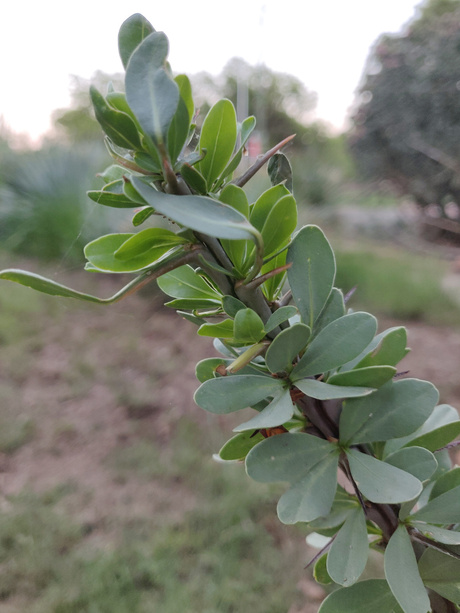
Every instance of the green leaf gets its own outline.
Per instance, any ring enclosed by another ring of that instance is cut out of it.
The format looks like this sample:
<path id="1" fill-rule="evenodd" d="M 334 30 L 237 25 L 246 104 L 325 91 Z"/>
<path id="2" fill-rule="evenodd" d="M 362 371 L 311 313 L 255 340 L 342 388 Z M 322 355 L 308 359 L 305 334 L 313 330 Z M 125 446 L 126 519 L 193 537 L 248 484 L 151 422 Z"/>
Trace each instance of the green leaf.
<path id="1" fill-rule="evenodd" d="M 363 511 L 360 506 L 349 513 L 347 519 L 334 540 L 328 554 L 327 561 L 327 571 L 334 582 L 346 587 L 353 585 L 359 579 L 365 568 L 367 561 L 369 548 L 366 521 Z"/>
<path id="2" fill-rule="evenodd" d="M 197 389 L 194 399 L 196 403 L 202 408 L 212 413 L 223 414 L 233 412 L 253 405 L 267 397 L 275 394 L 282 389 L 282 382 L 278 380 L 263 376 L 253 375 L 235 375 L 237 376 L 222 377 L 206 381 Z"/>
<path id="3" fill-rule="evenodd" d="M 235 147 L 237 135 L 237 128 L 236 113 L 233 105 L 230 100 L 222 99 L 213 106 L 205 117 L 201 131 L 199 143 L 199 152 L 206 150 L 206 154 L 202 160 L 198 164 L 200 172 L 205 178 L 210 189 L 214 182 L 224 170 L 232 155 Z"/>
<path id="4" fill-rule="evenodd" d="M 310 225 L 302 228 L 296 235 L 288 250 L 287 262 L 292 264 L 287 273 L 294 301 L 299 310 L 303 321 L 312 328 L 315 322 L 326 304 L 334 284 L 336 268 L 334 253 L 328 241 L 318 226 Z"/>
<path id="5" fill-rule="evenodd" d="M 171 122 L 169 127 L 167 140 L 169 156 L 172 164 L 174 166 L 186 143 L 189 134 L 190 120 L 186 104 L 182 97 L 179 97 L 176 112 Z"/>
<path id="6" fill-rule="evenodd" d="M 102 178 L 105 184 L 109 184 L 113 182 L 121 180 L 126 173 L 126 169 L 116 164 L 113 164 L 108 167 L 102 172 L 97 174 L 98 177 Z"/>
<path id="7" fill-rule="evenodd" d="M 176 111 L 180 97 L 178 85 L 173 81 L 164 68 L 169 47 L 168 41 L 163 32 L 153 32 L 147 36 L 132 54 L 126 70 L 126 76 L 125 80 L 127 101 L 143 130 L 157 145 L 164 143 L 167 137 L 168 131 Z"/>
<path id="8" fill-rule="evenodd" d="M 132 177 L 131 181 L 135 189 L 145 200 L 148 204 L 167 217 L 191 229 L 217 238 L 244 239 L 260 240 L 260 236 L 256 229 L 251 226 L 244 216 L 231 207 L 210 198 L 201 196 L 177 196 L 163 193 L 156 190 L 137 177 Z"/>
<path id="9" fill-rule="evenodd" d="M 221 174 L 221 181 L 233 173 L 237 168 L 241 161 L 246 144 L 248 140 L 256 125 L 256 118 L 252 116 L 247 118 L 243 121 L 241 125 L 240 138 L 240 143 L 239 148 L 224 170 Z"/>
<path id="10" fill-rule="evenodd" d="M 341 372 L 350 370 L 356 367 L 362 367 L 374 365 L 389 365 L 395 366 L 400 359 L 406 355 L 408 351 L 405 347 L 407 334 L 405 328 L 398 327 L 394 327 L 383 331 L 374 337 L 367 347 L 355 358 L 346 364 L 341 368 Z M 389 361 L 385 364 L 383 360 L 389 357 Z M 385 342 L 386 336 L 390 336 L 390 340 Z"/>
<path id="11" fill-rule="evenodd" d="M 418 522 L 413 522 L 413 526 L 421 533 L 432 540 L 444 544 L 453 546 L 456 545 L 460 545 L 460 532 L 443 528 L 436 526 L 424 523 Z"/>
<path id="12" fill-rule="evenodd" d="M 379 579 L 372 579 L 357 583 L 349 588 L 342 588 L 331 593 L 323 602 L 320 607 L 318 613 L 369 613 L 373 612 L 377 613 L 403 613 L 392 593 L 386 581 Z"/>
<path id="13" fill-rule="evenodd" d="M 456 466 L 447 472 L 439 476 L 436 480 L 430 493 L 429 499 L 431 500 L 444 493 L 460 485 L 460 467 Z"/>
<path id="14" fill-rule="evenodd" d="M 403 327 L 396 327 L 377 335 L 372 343 L 373 346 L 377 340 L 378 344 L 371 349 L 367 355 L 357 364 L 356 368 L 385 365 L 397 365 L 405 356 L 409 351 L 406 346 L 407 344 L 407 330 Z"/>
<path id="15" fill-rule="evenodd" d="M 392 592 L 401 607 L 405 613 L 430 613 L 431 609 L 430 601 L 419 573 L 416 557 L 406 527 L 400 524 L 391 537 L 386 548 L 384 556 L 384 569 L 386 578 Z"/>
<path id="16" fill-rule="evenodd" d="M 118 38 L 118 47 L 121 60 L 125 69 L 133 52 L 146 36 L 155 31 L 153 27 L 145 17 L 138 13 L 132 15 L 124 21 L 119 31 Z"/>
<path id="17" fill-rule="evenodd" d="M 239 311 L 247 308 L 245 304 L 238 299 L 229 295 L 227 295 L 222 297 L 222 305 L 224 310 L 226 314 L 233 318 L 234 318 Z"/>
<path id="18" fill-rule="evenodd" d="M 262 482 L 288 481 L 293 485 L 278 501 L 278 516 L 282 523 L 291 524 L 301 521 L 307 522 L 328 514 L 332 506 L 337 485 L 336 478 L 339 455 L 339 451 L 334 444 L 310 435 L 301 433 L 289 433 L 268 438 L 252 449 L 246 458 L 246 469 L 249 476 L 255 480 Z"/>
<path id="19" fill-rule="evenodd" d="M 173 244 L 159 243 L 158 248 L 153 248 L 138 254 L 133 254 L 131 258 L 118 259 L 115 255 L 125 242 L 137 235 L 129 234 L 110 234 L 101 237 L 87 244 L 84 250 L 85 256 L 92 265 L 100 270 L 118 273 L 139 271 L 149 266 L 170 252 L 173 248 L 177 249 L 181 248 L 177 241 Z"/>
<path id="20" fill-rule="evenodd" d="M 185 239 L 169 230 L 160 228 L 148 228 L 132 236 L 122 244 L 114 254 L 117 259 L 125 261 L 141 256 L 147 256 L 151 257 L 155 260 L 168 250 L 178 245 L 188 243 Z M 158 253 L 158 257 L 153 256 Z"/>
<path id="21" fill-rule="evenodd" d="M 184 162 L 180 168 L 180 173 L 188 185 L 191 189 L 199 194 L 205 195 L 207 192 L 207 186 L 206 181 L 202 174 L 194 167 Z"/>
<path id="22" fill-rule="evenodd" d="M 270 345 L 265 356 L 266 363 L 271 372 L 274 373 L 285 371 L 289 372 L 292 368 L 292 362 L 300 352 L 304 349 L 308 342 L 310 335 L 310 328 L 304 324 L 298 323 L 284 330 L 279 334 L 275 338 Z"/>
<path id="23" fill-rule="evenodd" d="M 460 605 L 460 560 L 444 554 L 431 548 L 427 548 L 419 560 L 419 571 L 422 579 L 426 587 L 433 590 L 448 600 Z"/>
<path id="24" fill-rule="evenodd" d="M 81 292 L 74 290 L 56 282 L 36 274 L 16 269 L 7 269 L 0 272 L 0 279 L 12 281 L 49 295 L 62 297 L 73 298 L 81 300 L 101 304 L 109 304 L 117 301 L 130 292 L 137 286 L 144 283 L 150 272 L 142 274 L 137 277 L 109 298 L 103 299 Z"/>
<path id="25" fill-rule="evenodd" d="M 281 324 L 295 316 L 298 312 L 296 307 L 290 306 L 284 306 L 277 309 L 269 318 L 265 325 L 265 330 L 267 333 L 270 332 L 276 328 Z"/>
<path id="26" fill-rule="evenodd" d="M 297 224 L 297 210 L 296 201 L 284 186 L 279 185 L 271 188 L 262 194 L 253 206 L 250 215 L 250 221 L 254 227 L 258 229 L 263 238 L 264 244 L 264 257 L 268 257 L 286 245 Z"/>
<path id="27" fill-rule="evenodd" d="M 166 294 L 174 298 L 202 299 L 207 298 L 220 301 L 221 297 L 201 276 L 197 274 L 191 266 L 186 265 L 178 268 L 162 276 L 157 282 L 161 290 Z"/>
<path id="28" fill-rule="evenodd" d="M 373 394 L 371 399 L 349 400 L 345 401 L 340 419 L 340 439 L 342 443 L 347 445 L 389 440 L 414 432 L 431 414 L 436 404 L 438 397 L 438 391 L 431 383 L 415 379 L 406 379 L 393 382 L 388 382 Z"/>
<path id="29" fill-rule="evenodd" d="M 192 120 L 194 115 L 195 109 L 192 92 L 192 87 L 189 79 L 187 75 L 183 74 L 179 74 L 174 79 L 177 84 L 179 88 L 180 95 L 185 103 L 187 110 L 189 118 L 189 124 Z"/>
<path id="30" fill-rule="evenodd" d="M 333 287 L 325 305 L 320 315 L 315 323 L 313 333 L 315 337 L 323 328 L 337 319 L 338 319 L 346 314 L 346 310 L 342 291 L 334 287 Z"/>
<path id="31" fill-rule="evenodd" d="M 104 98 L 94 86 L 91 86 L 90 91 L 91 98 L 95 112 L 96 118 L 106 134 L 117 146 L 130 150 L 142 148 L 137 128 L 130 116 L 122 112 L 115 110 L 109 106 Z"/>
<path id="32" fill-rule="evenodd" d="M 284 286 L 286 275 L 286 271 L 282 271 L 270 277 L 263 283 L 262 288 L 264 294 L 269 302 L 277 300 Z M 263 265 L 260 271 L 261 275 L 265 275 L 286 264 L 287 250 L 285 250 L 273 257 L 267 263 Z"/>
<path id="33" fill-rule="evenodd" d="M 229 461 L 236 460 L 243 460 L 251 449 L 260 442 L 264 440 L 263 434 L 248 430 L 250 431 L 245 431 L 238 434 L 225 443 L 225 444 L 221 449 L 218 456 L 223 460 Z"/>
<path id="34" fill-rule="evenodd" d="M 319 532 L 332 529 L 342 525 L 352 511 L 353 511 L 359 507 L 359 503 L 355 497 L 351 497 L 344 489 L 338 486 L 334 501 L 330 512 L 327 516 L 321 517 L 309 523 L 309 528 L 317 532 Z"/>
<path id="35" fill-rule="evenodd" d="M 135 202 L 130 199 L 123 193 L 116 193 L 105 190 L 91 190 L 87 192 L 89 198 L 98 204 L 115 208 L 138 208 L 139 204 Z"/>
<path id="36" fill-rule="evenodd" d="M 268 163 L 267 170 L 270 180 L 272 185 L 283 184 L 291 192 L 293 191 L 292 168 L 288 159 L 282 152 L 276 152 L 270 159 Z"/>
<path id="37" fill-rule="evenodd" d="M 376 390 L 371 388 L 331 385 L 315 379 L 306 378 L 295 382 L 295 386 L 308 396 L 320 400 L 327 400 L 345 398 L 352 398 L 356 397 L 367 396 Z"/>
<path id="38" fill-rule="evenodd" d="M 334 582 L 327 572 L 327 553 L 326 555 L 321 556 L 318 560 L 314 566 L 313 572 L 313 576 L 316 582 L 323 585 L 328 585 Z"/>
<path id="39" fill-rule="evenodd" d="M 210 379 L 216 378 L 216 369 L 220 366 L 226 368 L 233 363 L 233 359 L 218 358 L 207 358 L 197 363 L 195 372 L 197 380 L 201 383 Z M 250 364 L 249 364 L 239 371 L 238 370 L 238 375 L 232 375 L 231 371 L 225 376 L 239 376 L 242 374 L 256 374 L 260 375 L 260 372 Z"/>
<path id="40" fill-rule="evenodd" d="M 438 466 L 435 456 L 429 450 L 419 447 L 410 447 L 401 449 L 390 455 L 385 458 L 385 462 L 403 470 L 411 474 L 421 481 L 428 480 L 435 472 Z"/>
<path id="41" fill-rule="evenodd" d="M 454 439 L 460 432 L 460 422 L 457 411 L 449 405 L 443 404 L 435 407 L 432 413 L 424 423 L 418 429 L 407 436 L 400 438 L 388 441 L 385 446 L 385 453 L 388 454 L 404 446 L 417 446 L 424 447 L 433 452 L 441 448 Z"/>
<path id="42" fill-rule="evenodd" d="M 348 449 L 347 455 L 352 475 L 361 493 L 372 502 L 394 504 L 410 500 L 418 496 L 422 490 L 422 486 L 421 482 L 410 474 L 402 470 L 363 453 L 355 449 Z"/>
<path id="43" fill-rule="evenodd" d="M 231 261 L 237 270 L 241 273 L 247 272 L 252 264 L 253 257 L 248 258 L 248 252 L 252 252 L 252 244 L 244 240 L 237 241 L 223 240 L 222 245 Z M 221 192 L 219 198 L 220 201 L 230 206 L 242 214 L 247 219 L 249 216 L 249 204 L 246 194 L 242 188 L 232 184 L 227 184 Z"/>
<path id="44" fill-rule="evenodd" d="M 219 310 L 220 304 L 218 300 L 204 299 L 176 299 L 165 303 L 165 306 L 172 308 L 176 310 L 200 310 L 205 309 L 214 311 Z M 200 323 L 204 324 L 205 320 Z"/>
<path id="45" fill-rule="evenodd" d="M 132 224 L 136 227 L 140 225 L 146 221 L 155 212 L 153 208 L 147 206 L 137 211 L 134 215 L 132 219 Z"/>
<path id="46" fill-rule="evenodd" d="M 356 312 L 344 316 L 334 321 L 324 328 L 312 341 L 301 359 L 292 372 L 293 381 L 332 370 L 348 361 L 360 353 L 364 346 L 368 345 L 375 333 L 377 326 L 377 321 L 372 315 L 362 312 Z"/>
<path id="47" fill-rule="evenodd" d="M 294 412 L 294 407 L 290 395 L 289 390 L 281 390 L 263 410 L 250 420 L 234 428 L 235 432 L 267 428 L 272 428 L 283 424 L 290 420 Z"/>
<path id="48" fill-rule="evenodd" d="M 411 515 L 411 519 L 415 521 L 421 521 L 436 524 L 454 524 L 459 523 L 460 513 L 460 486 L 458 486 L 438 496 L 429 502 L 413 514 Z"/>
<path id="49" fill-rule="evenodd" d="M 256 343 L 262 339 L 265 335 L 264 325 L 258 314 L 250 308 L 246 308 L 238 311 L 234 318 L 234 340 L 238 343 L 251 344 Z"/>
<path id="50" fill-rule="evenodd" d="M 197 332 L 198 336 L 203 336 L 217 338 L 233 339 L 234 331 L 234 323 L 232 319 L 227 319 L 217 323 L 205 323 L 201 325 Z"/>
<path id="51" fill-rule="evenodd" d="M 370 367 L 356 368 L 350 371 L 340 372 L 331 376 L 327 380 L 328 383 L 336 385 L 369 387 L 378 388 L 380 387 L 393 378 L 396 373 L 396 368 L 389 366 L 368 366 Z"/>

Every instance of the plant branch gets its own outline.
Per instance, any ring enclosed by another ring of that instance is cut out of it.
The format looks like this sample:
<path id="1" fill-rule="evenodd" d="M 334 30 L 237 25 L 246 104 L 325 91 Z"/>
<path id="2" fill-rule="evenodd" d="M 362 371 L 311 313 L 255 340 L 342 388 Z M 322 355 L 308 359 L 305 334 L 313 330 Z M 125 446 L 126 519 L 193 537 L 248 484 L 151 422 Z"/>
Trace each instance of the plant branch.
<path id="1" fill-rule="evenodd" d="M 240 187 L 244 186 L 263 166 L 269 159 L 283 147 L 295 138 L 296 134 L 294 134 L 286 138 L 264 154 L 247 170 L 244 174 L 231 182 Z"/>

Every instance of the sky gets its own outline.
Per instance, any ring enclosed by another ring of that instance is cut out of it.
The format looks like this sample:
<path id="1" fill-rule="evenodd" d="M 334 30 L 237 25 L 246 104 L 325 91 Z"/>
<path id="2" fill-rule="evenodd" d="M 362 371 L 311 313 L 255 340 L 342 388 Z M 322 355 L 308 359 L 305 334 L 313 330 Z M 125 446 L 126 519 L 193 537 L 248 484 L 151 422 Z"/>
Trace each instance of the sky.
<path id="1" fill-rule="evenodd" d="M 273 70 L 293 74 L 319 95 L 315 115 L 340 130 L 345 126 L 347 113 L 353 101 L 370 47 L 382 32 L 397 32 L 411 19 L 420 0 L 251 0 L 140 0 L 127 2 L 100 0 L 69 2 L 58 0 L 19 0 L 7 3 L 0 13 L 0 62 L 2 81 L 0 88 L 0 116 L 7 127 L 15 132 L 26 133 L 35 141 L 50 128 L 50 113 L 56 108 L 66 107 L 70 100 L 69 90 L 72 74 L 89 79 L 97 69 L 110 73 L 123 71 L 117 48 L 117 34 L 121 23 L 133 13 L 140 12 L 151 22 L 156 30 L 164 30 L 170 41 L 170 62 L 174 71 L 192 74 L 203 70 L 218 75 L 231 57 L 241 57 L 251 64 L 263 63 Z"/>

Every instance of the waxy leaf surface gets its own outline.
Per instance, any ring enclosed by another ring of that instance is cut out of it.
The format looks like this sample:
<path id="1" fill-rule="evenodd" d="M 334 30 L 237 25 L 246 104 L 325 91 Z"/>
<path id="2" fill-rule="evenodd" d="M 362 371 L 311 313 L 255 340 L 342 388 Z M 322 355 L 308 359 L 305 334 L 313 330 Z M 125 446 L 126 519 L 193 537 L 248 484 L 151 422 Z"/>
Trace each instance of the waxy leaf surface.
<path id="1" fill-rule="evenodd" d="M 349 513 L 345 522 L 339 531 L 330 548 L 327 559 L 327 570 L 331 578 L 337 583 L 345 587 L 353 585 L 359 578 L 363 572 L 367 563 L 369 544 L 365 517 L 361 507 L 358 507 Z"/>
<path id="2" fill-rule="evenodd" d="M 373 612 L 377 613 L 403 613 L 392 593 L 386 581 L 381 579 L 372 579 L 360 582 L 348 588 L 342 588 L 333 592 L 324 600 L 319 609 L 318 613 L 369 613 Z"/>

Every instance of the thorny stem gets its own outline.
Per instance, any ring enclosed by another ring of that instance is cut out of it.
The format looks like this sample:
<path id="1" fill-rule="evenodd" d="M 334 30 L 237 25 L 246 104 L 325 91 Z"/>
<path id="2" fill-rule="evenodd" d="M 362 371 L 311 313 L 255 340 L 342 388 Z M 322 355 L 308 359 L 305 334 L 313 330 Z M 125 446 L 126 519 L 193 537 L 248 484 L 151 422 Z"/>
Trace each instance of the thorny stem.
<path id="1" fill-rule="evenodd" d="M 295 134 L 286 138 L 264 154 L 243 174 L 232 182 L 239 187 L 244 186 L 263 166 L 271 157 L 292 140 L 295 138 Z"/>

